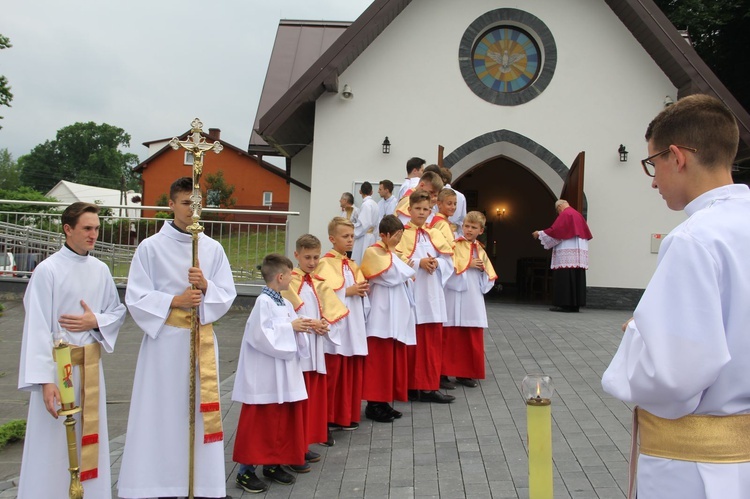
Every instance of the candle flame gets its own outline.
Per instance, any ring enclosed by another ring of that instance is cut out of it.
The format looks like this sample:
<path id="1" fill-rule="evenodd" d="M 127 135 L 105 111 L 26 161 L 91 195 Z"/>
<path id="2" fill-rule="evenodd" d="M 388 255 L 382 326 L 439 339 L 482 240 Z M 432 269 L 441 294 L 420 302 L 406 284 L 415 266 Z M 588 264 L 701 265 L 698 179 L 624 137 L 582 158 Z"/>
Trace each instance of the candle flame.
<path id="1" fill-rule="evenodd" d="M 541 395 L 541 387 L 539 381 L 537 384 L 536 395 L 538 399 Z"/>

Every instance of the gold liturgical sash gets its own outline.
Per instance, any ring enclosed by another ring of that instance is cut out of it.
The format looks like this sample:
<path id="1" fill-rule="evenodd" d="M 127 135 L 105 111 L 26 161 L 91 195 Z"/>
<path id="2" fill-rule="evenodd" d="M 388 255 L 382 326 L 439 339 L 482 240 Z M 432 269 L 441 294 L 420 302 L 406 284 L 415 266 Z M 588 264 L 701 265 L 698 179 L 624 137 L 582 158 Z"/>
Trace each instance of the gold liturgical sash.
<path id="1" fill-rule="evenodd" d="M 200 382 L 200 410 L 202 414 L 204 426 L 204 443 L 211 443 L 223 440 L 223 433 L 219 393 L 218 376 L 214 343 L 214 337 L 212 324 L 199 324 L 198 333 L 199 338 L 196 342 L 198 365 L 198 374 Z M 172 309 L 165 323 L 170 326 L 189 330 L 191 326 L 191 311 L 183 309 Z"/>
<path id="2" fill-rule="evenodd" d="M 420 232 L 426 235 L 435 249 L 437 253 L 430 256 L 436 257 L 438 253 L 449 255 L 453 255 L 453 250 L 451 244 L 447 241 L 440 232 L 435 229 L 425 229 L 424 226 L 420 227 L 416 227 L 412 222 L 408 222 L 405 226 L 401 239 L 395 249 L 398 254 L 408 259 L 415 253 L 418 236 Z"/>
<path id="3" fill-rule="evenodd" d="M 363 274 L 366 279 L 371 279 L 387 271 L 391 267 L 393 254 L 385 246 L 382 241 L 378 241 L 371 246 L 365 251 L 360 268 Z M 406 262 L 401 256 L 397 256 L 401 259 Z"/>
<path id="4" fill-rule="evenodd" d="M 460 274 L 466 271 L 468 268 L 474 253 L 476 253 L 477 258 L 481 259 L 484 265 L 484 269 L 490 280 L 496 280 L 497 278 L 494 268 L 482 244 L 476 241 L 472 243 L 462 237 L 456 239 L 454 250 L 454 264 L 456 274 Z"/>
<path id="5" fill-rule="evenodd" d="M 307 274 L 299 268 L 292 270 L 292 279 L 290 283 L 289 289 L 281 292 L 282 296 L 291 302 L 296 312 L 304 303 L 298 294 L 306 280 L 310 283 L 318 302 L 319 314 L 321 318 L 326 320 L 329 324 L 333 324 L 346 317 L 349 313 L 348 309 L 322 277 L 316 274 Z"/>
<path id="6" fill-rule="evenodd" d="M 81 421 L 82 428 L 81 449 L 81 464 L 80 481 L 98 478 L 99 434 L 99 402 L 100 398 L 99 375 L 99 366 L 101 354 L 101 347 L 99 343 L 93 343 L 83 346 L 77 346 L 71 345 L 71 364 L 80 366 L 80 402 L 82 410 Z"/>
<path id="7" fill-rule="evenodd" d="M 453 246 L 455 242 L 454 230 L 446 217 L 441 213 L 435 213 L 432 220 L 429 226 L 429 228 L 438 230 L 443 235 L 447 242 Z"/>
<path id="8" fill-rule="evenodd" d="M 316 271 L 335 292 L 340 289 L 345 285 L 344 270 L 344 265 L 348 266 L 352 272 L 357 283 L 364 282 L 364 278 L 359 268 L 355 262 L 335 250 L 331 250 L 321 258 Z"/>
<path id="9" fill-rule="evenodd" d="M 633 497 L 638 453 L 661 458 L 704 463 L 735 463 L 750 462 L 750 414 L 724 415 L 687 415 L 677 419 L 669 419 L 658 417 L 637 406 L 633 412 L 633 425 L 631 449 L 629 492 L 628 497 Z"/>

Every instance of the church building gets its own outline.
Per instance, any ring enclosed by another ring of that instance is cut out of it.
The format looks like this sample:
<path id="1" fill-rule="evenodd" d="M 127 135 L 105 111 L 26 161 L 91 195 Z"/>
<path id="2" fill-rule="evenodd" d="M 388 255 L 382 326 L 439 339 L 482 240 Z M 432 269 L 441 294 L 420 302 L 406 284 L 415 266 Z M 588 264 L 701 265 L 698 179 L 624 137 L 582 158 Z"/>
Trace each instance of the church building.
<path id="1" fill-rule="evenodd" d="M 341 192 L 357 192 L 362 181 L 403 183 L 406 161 L 414 155 L 450 168 L 454 187 L 466 194 L 468 209 L 483 211 L 487 218 L 486 243 L 501 282 L 511 288 L 544 295 L 548 280 L 543 268 L 549 255 L 531 235 L 532 231 L 549 227 L 555 219 L 554 202 L 561 194 L 586 216 L 592 232 L 587 278 L 589 306 L 633 306 L 653 273 L 660 240 L 686 216 L 668 209 L 638 161 L 647 156 L 646 126 L 661 110 L 683 96 L 701 92 L 717 97 L 731 109 L 739 122 L 741 139 L 738 162 L 750 158 L 750 117 L 652 0 L 535 0 L 531 1 L 375 0 L 355 22 L 281 21 L 272 54 L 249 148 L 251 155 L 285 155 L 287 174 L 297 182 L 290 185 L 289 209 L 301 215 L 289 218 L 288 254 L 298 236 L 309 231 L 325 242 L 327 224 L 337 212 Z"/>

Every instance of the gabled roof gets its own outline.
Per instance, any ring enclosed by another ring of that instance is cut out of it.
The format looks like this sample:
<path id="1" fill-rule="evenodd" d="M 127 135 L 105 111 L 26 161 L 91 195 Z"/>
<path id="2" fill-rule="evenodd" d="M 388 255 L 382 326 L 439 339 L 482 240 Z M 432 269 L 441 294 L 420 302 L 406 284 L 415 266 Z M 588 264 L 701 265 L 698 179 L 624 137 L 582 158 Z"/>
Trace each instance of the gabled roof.
<path id="1" fill-rule="evenodd" d="M 251 160 L 258 164 L 262 168 L 284 179 L 287 183 L 291 183 L 309 192 L 310 187 L 299 181 L 291 177 L 283 170 L 267 162 L 263 161 L 256 156 L 245 151 L 224 141 L 220 141 L 223 147 Z M 134 172 L 142 173 L 144 169 L 148 167 L 150 163 L 167 151 L 172 150 L 171 146 L 168 143 L 134 168 Z M 185 140 L 191 132 L 191 129 L 177 137 L 181 140 Z M 209 140 L 213 140 L 216 138 L 203 131 L 202 136 Z M 143 144 L 145 145 L 161 141 L 150 141 Z"/>
<path id="2" fill-rule="evenodd" d="M 61 180 L 45 195 L 54 198 L 61 202 L 85 202 L 106 205 L 106 206 L 119 205 L 123 204 L 120 190 L 82 184 Z M 129 191 L 125 194 L 128 196 L 124 203 L 139 206 L 140 202 L 133 202 L 132 199 L 137 193 Z"/>
<path id="3" fill-rule="evenodd" d="M 375 0 L 363 13 L 277 101 L 257 121 L 256 132 L 283 155 L 292 157 L 313 141 L 315 102 L 325 91 L 337 91 L 338 76 L 354 61 L 411 2 L 411 0 Z M 711 95 L 723 101 L 736 117 L 740 130 L 740 146 L 737 157 L 739 161 L 750 159 L 750 116 L 652 0 L 604 0 L 607 4 L 659 66 L 678 90 L 678 97 L 699 93 Z"/>
<path id="4" fill-rule="evenodd" d="M 320 57 L 339 37 L 352 24 L 349 22 L 282 20 L 279 24 L 263 88 L 259 102 L 254 125 L 249 144 L 248 152 L 253 153 L 278 154 L 276 150 L 268 145 L 254 130 L 258 128 L 260 119 L 284 94 Z"/>

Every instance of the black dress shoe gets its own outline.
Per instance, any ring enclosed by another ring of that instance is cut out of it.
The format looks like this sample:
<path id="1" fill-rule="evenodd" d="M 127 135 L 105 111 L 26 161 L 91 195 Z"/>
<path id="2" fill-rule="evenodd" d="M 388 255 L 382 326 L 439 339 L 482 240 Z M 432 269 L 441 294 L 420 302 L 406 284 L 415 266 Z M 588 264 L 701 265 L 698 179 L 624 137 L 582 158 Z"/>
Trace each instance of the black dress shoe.
<path id="1" fill-rule="evenodd" d="M 456 383 L 452 381 L 447 377 L 449 376 L 441 375 L 440 380 L 440 388 L 443 389 L 451 390 L 456 388 Z"/>
<path id="2" fill-rule="evenodd" d="M 396 410 L 388 404 L 386 402 L 386 408 L 388 412 L 394 419 L 398 419 L 402 417 L 403 413 L 397 410 Z"/>
<path id="3" fill-rule="evenodd" d="M 456 381 L 460 384 L 467 387 L 473 388 L 478 386 L 478 382 L 475 380 L 471 378 L 464 378 L 458 377 L 457 376 Z"/>
<path id="4" fill-rule="evenodd" d="M 387 423 L 393 422 L 394 418 L 386 408 L 387 404 L 380 403 L 376 403 L 368 402 L 365 411 L 365 417 L 376 422 Z"/>
<path id="5" fill-rule="evenodd" d="M 417 390 L 408 390 L 408 400 L 411 401 L 418 401 L 419 399 L 419 391 Z"/>
<path id="6" fill-rule="evenodd" d="M 444 403 L 450 403 L 454 401 L 455 397 L 451 395 L 444 394 L 438 391 L 420 391 L 420 401 L 425 402 Z"/>

